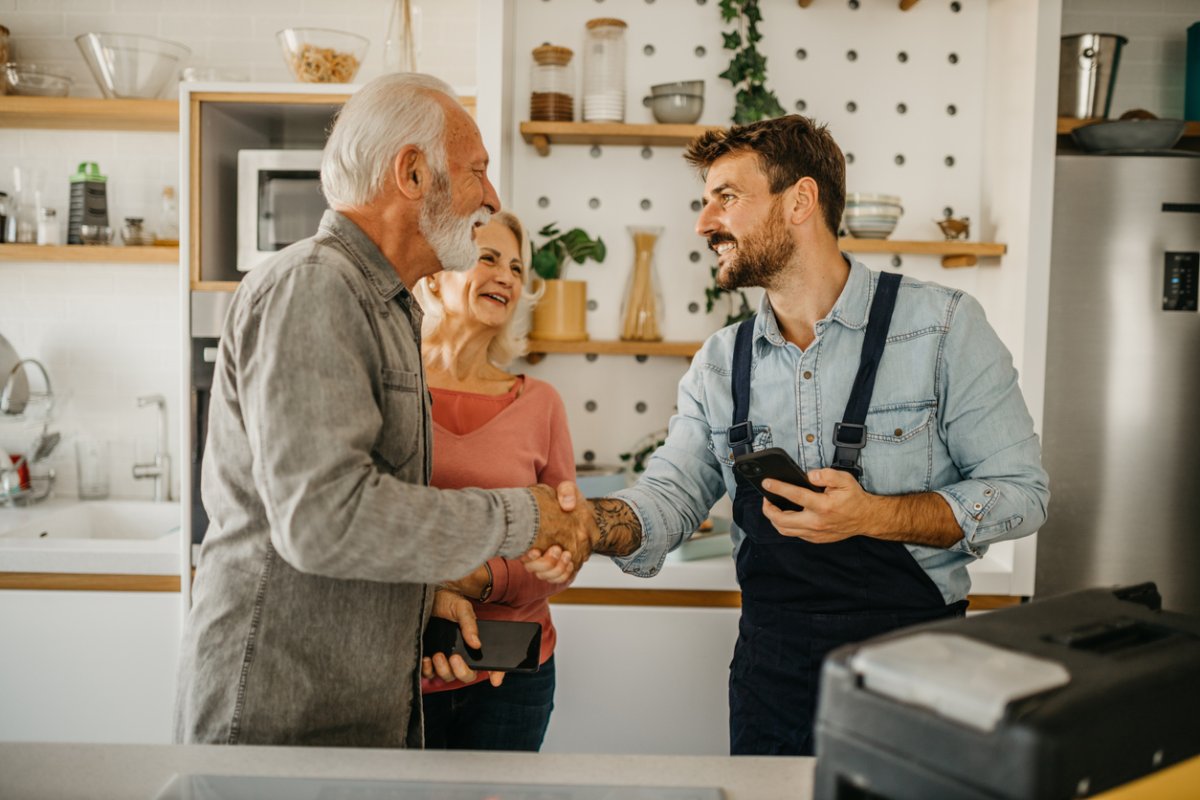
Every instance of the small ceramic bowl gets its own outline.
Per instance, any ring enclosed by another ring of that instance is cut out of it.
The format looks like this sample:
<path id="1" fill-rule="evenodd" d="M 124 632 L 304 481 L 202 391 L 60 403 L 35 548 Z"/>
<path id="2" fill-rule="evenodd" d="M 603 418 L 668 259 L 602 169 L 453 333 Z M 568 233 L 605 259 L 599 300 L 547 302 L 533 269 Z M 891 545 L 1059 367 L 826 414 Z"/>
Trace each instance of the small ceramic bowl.
<path id="1" fill-rule="evenodd" d="M 676 94 L 648 96 L 643 99 L 643 104 L 651 109 L 656 121 L 663 124 L 694 124 L 700 117 L 703 110 L 703 96 L 690 94 Z"/>
<path id="2" fill-rule="evenodd" d="M 704 91 L 704 80 L 691 80 L 689 81 L 680 81 L 655 85 L 650 87 L 651 95 L 655 96 L 675 94 L 703 95 Z"/>

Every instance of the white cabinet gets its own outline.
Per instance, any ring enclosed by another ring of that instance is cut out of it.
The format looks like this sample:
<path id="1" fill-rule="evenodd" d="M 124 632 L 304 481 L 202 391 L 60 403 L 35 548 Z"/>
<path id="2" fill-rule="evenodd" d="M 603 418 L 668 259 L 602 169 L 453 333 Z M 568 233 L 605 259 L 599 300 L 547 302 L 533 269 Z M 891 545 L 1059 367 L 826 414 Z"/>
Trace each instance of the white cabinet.
<path id="1" fill-rule="evenodd" d="M 107 743 L 168 743 L 172 741 L 171 721 L 176 682 L 180 614 L 178 593 L 0 590 L 0 741 L 81 741 Z"/>
<path id="2" fill-rule="evenodd" d="M 736 639 L 739 609 L 598 605 L 553 605 L 552 612 L 558 635 L 555 658 L 557 686 L 555 706 L 542 752 L 565 753 L 728 755 L 728 668 Z"/>

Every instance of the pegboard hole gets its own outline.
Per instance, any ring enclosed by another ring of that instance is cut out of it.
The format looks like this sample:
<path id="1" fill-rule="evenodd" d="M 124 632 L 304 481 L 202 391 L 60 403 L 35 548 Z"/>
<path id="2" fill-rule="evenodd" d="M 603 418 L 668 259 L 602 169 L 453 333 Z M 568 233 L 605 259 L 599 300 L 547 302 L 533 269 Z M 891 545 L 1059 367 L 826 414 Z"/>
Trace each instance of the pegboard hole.
<path id="1" fill-rule="evenodd" d="M 588 311 L 596 311 L 598 307 L 598 302 L 594 299 L 589 299 L 586 306 Z"/>
<path id="2" fill-rule="evenodd" d="M 586 463 L 591 463 L 595 461 L 596 456 L 594 451 L 588 450 L 583 452 L 583 458 Z"/>
<path id="3" fill-rule="evenodd" d="M 795 51 L 795 57 L 799 60 L 803 60 L 807 58 L 807 52 L 804 48 L 800 48 Z"/>
<path id="4" fill-rule="evenodd" d="M 598 354 L 594 353 L 589 353 L 584 356 L 588 362 L 594 362 L 598 360 Z"/>
<path id="5" fill-rule="evenodd" d="M 903 115 L 907 113 L 908 109 L 907 105 L 904 103 L 899 103 L 896 107 L 896 112 Z"/>
<path id="6" fill-rule="evenodd" d="M 943 208 L 943 216 L 948 218 L 953 216 L 953 208 L 948 206 Z"/>
<path id="7" fill-rule="evenodd" d="M 706 56 L 707 52 L 706 48 L 703 46 L 698 46 L 694 49 L 694 53 L 696 57 L 700 57 L 702 58 Z"/>
<path id="8" fill-rule="evenodd" d="M 959 13 L 962 7 L 960 2 L 956 1 L 950 3 L 950 10 L 954 13 Z"/>
<path id="9" fill-rule="evenodd" d="M 538 198 L 537 203 L 540 208 L 545 208 L 549 206 L 550 202 L 549 197 L 543 196 Z"/>
<path id="10" fill-rule="evenodd" d="M 948 167 L 953 167 L 955 164 L 955 158 L 951 155 L 947 155 L 944 160 L 945 165 Z"/>
<path id="11" fill-rule="evenodd" d="M 853 164 L 855 160 L 855 155 L 851 152 L 846 152 L 845 155 L 845 159 L 847 164 Z"/>
<path id="12" fill-rule="evenodd" d="M 694 212 L 699 212 L 703 209 L 703 204 L 701 200 L 693 200 L 690 204 L 690 209 Z"/>
<path id="13" fill-rule="evenodd" d="M 585 402 L 585 410 L 590 413 L 597 411 L 598 405 L 594 400 L 590 400 Z"/>
<path id="14" fill-rule="evenodd" d="M 689 303 L 687 307 L 689 312 L 693 314 L 698 313 L 700 307 L 698 303 L 693 301 L 694 302 Z"/>
<path id="15" fill-rule="evenodd" d="M 644 197 L 639 204 L 642 210 L 651 210 L 652 204 L 650 200 Z"/>
<path id="16" fill-rule="evenodd" d="M 593 145 L 589 151 L 589 155 L 594 158 L 597 158 L 601 157 L 603 151 L 599 145 Z"/>
<path id="17" fill-rule="evenodd" d="M 648 356 L 644 354 L 640 354 L 635 356 L 635 361 L 638 363 L 644 363 L 648 360 Z"/>
<path id="18" fill-rule="evenodd" d="M 850 10 L 858 10 L 859 6 L 859 0 L 848 0 L 848 6 Z"/>
<path id="19" fill-rule="evenodd" d="M 904 165 L 906 160 L 903 154 L 897 154 L 894 158 L 894 163 L 899 166 Z"/>
<path id="20" fill-rule="evenodd" d="M 957 107 L 953 104 L 951 104 L 946 107 L 946 112 L 948 115 L 953 116 L 957 114 Z"/>
<path id="21" fill-rule="evenodd" d="M 648 146 L 641 148 L 640 154 L 643 159 L 648 159 L 652 158 L 653 154 L 653 150 Z"/>
<path id="22" fill-rule="evenodd" d="M 908 60 L 908 55 L 905 51 L 901 51 L 897 54 L 897 58 L 900 63 L 906 63 Z"/>
<path id="23" fill-rule="evenodd" d="M 803 112 L 807 109 L 807 104 L 805 100 L 799 99 L 795 101 L 794 106 L 797 112 Z"/>
<path id="24" fill-rule="evenodd" d="M 589 199 L 588 203 L 589 207 L 594 210 L 599 208 L 601 204 L 598 198 L 593 197 Z"/>
<path id="25" fill-rule="evenodd" d="M 959 56 L 953 52 L 948 55 L 948 59 L 949 63 L 953 65 L 959 63 Z"/>
<path id="26" fill-rule="evenodd" d="M 639 401 L 635 406 L 635 411 L 640 414 L 645 413 L 648 407 L 646 403 Z"/>
<path id="27" fill-rule="evenodd" d="M 902 258 L 898 255 L 894 255 L 891 259 L 891 264 L 894 268 L 898 268 L 902 267 Z"/>
<path id="28" fill-rule="evenodd" d="M 845 107 L 847 112 L 852 113 L 857 112 L 857 104 L 853 101 L 847 102 Z"/>
<path id="29" fill-rule="evenodd" d="M 857 60 L 858 55 L 855 50 L 849 50 L 846 54 L 847 60 L 853 62 Z"/>
<path id="30" fill-rule="evenodd" d="M 701 253 L 697 251 L 692 251 L 689 255 L 689 259 L 692 263 L 696 263 L 700 261 L 701 257 Z"/>
<path id="31" fill-rule="evenodd" d="M 653 56 L 656 52 L 655 48 L 652 44 L 648 44 L 643 47 L 643 52 L 645 56 Z"/>

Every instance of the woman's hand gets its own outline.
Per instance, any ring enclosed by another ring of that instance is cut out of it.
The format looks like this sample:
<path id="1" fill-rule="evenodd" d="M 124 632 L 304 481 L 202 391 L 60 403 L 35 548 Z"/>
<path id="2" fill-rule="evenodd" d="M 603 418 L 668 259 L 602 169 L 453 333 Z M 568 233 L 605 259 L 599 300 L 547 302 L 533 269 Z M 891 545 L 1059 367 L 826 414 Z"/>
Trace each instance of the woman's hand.
<path id="1" fill-rule="evenodd" d="M 466 597 L 449 589 L 441 588 L 436 591 L 431 615 L 458 623 L 464 642 L 470 647 L 480 649 L 482 645 L 478 633 L 478 628 L 472 604 Z M 453 654 L 448 659 L 445 653 L 438 652 L 422 657 L 421 676 L 426 679 L 438 678 L 446 682 L 457 680 L 465 682 L 475 681 L 477 675 L 459 654 Z M 500 686 L 504 678 L 504 672 L 493 671 L 488 674 L 492 686 Z"/>

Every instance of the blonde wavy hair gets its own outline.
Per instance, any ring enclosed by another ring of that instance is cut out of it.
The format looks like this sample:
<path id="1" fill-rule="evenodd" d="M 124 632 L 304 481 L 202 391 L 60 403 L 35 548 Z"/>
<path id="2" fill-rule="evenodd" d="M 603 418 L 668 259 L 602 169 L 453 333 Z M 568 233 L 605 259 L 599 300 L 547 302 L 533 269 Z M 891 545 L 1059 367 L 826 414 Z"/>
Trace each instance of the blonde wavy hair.
<path id="1" fill-rule="evenodd" d="M 515 215 L 506 211 L 501 211 L 491 216 L 491 221 L 498 222 L 512 232 L 517 241 L 522 265 L 522 291 L 515 311 L 489 345 L 487 356 L 490 362 L 501 369 L 528 351 L 528 335 L 532 322 L 532 311 L 545 292 L 544 281 L 531 269 L 532 249 L 524 227 Z M 428 337 L 434 333 L 445 317 L 445 311 L 440 299 L 429 288 L 429 275 L 417 282 L 412 291 L 425 313 L 422 328 L 423 337 Z"/>

